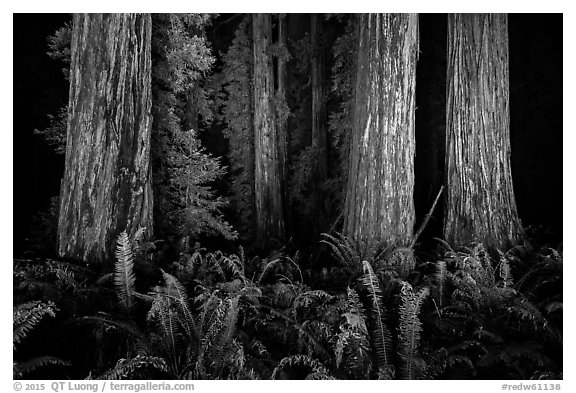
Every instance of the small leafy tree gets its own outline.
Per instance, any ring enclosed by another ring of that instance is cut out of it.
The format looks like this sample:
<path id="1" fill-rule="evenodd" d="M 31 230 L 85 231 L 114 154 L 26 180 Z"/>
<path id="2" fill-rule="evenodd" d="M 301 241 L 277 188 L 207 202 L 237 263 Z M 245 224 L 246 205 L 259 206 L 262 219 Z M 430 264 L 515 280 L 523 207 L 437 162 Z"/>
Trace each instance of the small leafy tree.
<path id="1" fill-rule="evenodd" d="M 211 122 L 213 116 L 209 108 L 208 94 L 204 89 L 204 83 L 215 60 L 203 32 L 213 16 L 206 14 L 160 14 L 153 17 L 153 112 L 154 116 L 153 133 L 153 165 L 155 177 L 155 189 L 156 215 L 160 233 L 181 236 L 196 236 L 202 233 L 221 235 L 229 239 L 236 238 L 236 233 L 222 217 L 220 210 L 226 203 L 222 198 L 216 196 L 209 184 L 223 175 L 225 169 L 218 159 L 205 152 L 201 144 L 197 129 L 185 129 L 186 125 L 197 123 L 197 117 L 201 118 L 204 124 Z M 195 115 L 186 114 L 187 102 L 194 100 Z"/>
<path id="2" fill-rule="evenodd" d="M 48 45 L 49 47 L 48 56 L 54 60 L 60 62 L 63 66 L 62 71 L 66 80 L 69 80 L 71 57 L 71 50 L 72 28 L 71 24 L 67 23 L 66 25 L 60 28 L 52 35 L 48 37 Z M 57 154 L 64 156 L 66 144 L 67 121 L 68 109 L 66 104 L 59 110 L 57 115 L 48 114 L 50 125 L 45 130 L 34 130 L 35 134 L 41 135 Z"/>

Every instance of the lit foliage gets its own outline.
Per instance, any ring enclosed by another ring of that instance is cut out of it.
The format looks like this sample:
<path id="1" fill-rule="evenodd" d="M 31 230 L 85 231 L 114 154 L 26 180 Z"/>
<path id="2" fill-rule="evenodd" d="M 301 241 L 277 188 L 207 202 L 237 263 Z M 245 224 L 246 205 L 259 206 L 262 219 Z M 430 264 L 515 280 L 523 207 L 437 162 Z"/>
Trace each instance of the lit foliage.
<path id="1" fill-rule="evenodd" d="M 332 68 L 332 79 L 331 92 L 335 98 L 338 106 L 336 110 L 329 114 L 329 140 L 332 146 L 332 149 L 338 152 L 340 161 L 340 177 L 341 185 L 340 189 L 344 189 L 344 185 L 346 182 L 347 174 L 350 137 L 352 133 L 352 117 L 354 101 L 354 86 L 356 67 L 357 45 L 357 35 L 354 23 L 355 15 L 347 15 L 344 17 L 345 29 L 344 33 L 336 39 L 333 49 L 334 62 Z"/>
<path id="2" fill-rule="evenodd" d="M 238 235 L 221 215 L 220 210 L 226 203 L 222 198 L 216 197 L 209 184 L 223 175 L 225 170 L 217 159 L 205 152 L 198 137 L 198 130 L 190 129 L 186 130 L 186 116 L 199 117 L 206 123 L 210 122 L 213 116 L 209 108 L 211 104 L 203 85 L 214 62 L 206 39 L 203 34 L 203 30 L 210 21 L 211 16 L 206 14 L 161 14 L 153 16 L 153 37 L 152 41 L 153 63 L 153 163 L 156 198 L 155 205 L 161 233 L 195 237 L 201 234 L 222 235 L 231 240 Z M 185 114 L 187 101 L 194 99 L 198 113 Z"/>
<path id="3" fill-rule="evenodd" d="M 65 105 L 59 110 L 57 115 L 48 114 L 49 126 L 43 130 L 34 130 L 34 133 L 43 137 L 46 141 L 54 150 L 56 154 L 63 155 L 66 149 L 67 127 L 67 105 Z M 63 64 L 62 71 L 66 80 L 69 80 L 70 65 L 71 59 L 71 40 L 72 28 L 70 24 L 67 24 L 59 29 L 52 35 L 48 39 L 48 45 L 49 47 L 48 56 L 53 59 Z"/>
<path id="4" fill-rule="evenodd" d="M 48 44 L 49 48 L 48 55 L 53 59 L 62 62 L 64 66 L 62 70 L 67 81 L 69 78 L 69 71 L 71 59 L 71 49 L 72 27 L 70 23 L 68 23 L 56 31 L 52 36 L 48 37 Z"/>
<path id="5" fill-rule="evenodd" d="M 218 289 L 198 284 L 193 296 L 189 297 L 185 285 L 175 276 L 161 269 L 163 284 L 157 285 L 146 295 L 134 291 L 134 276 L 130 265 L 127 270 L 126 257 L 136 251 L 125 235 L 121 234 L 118 240 L 118 251 L 115 271 L 126 274 L 115 274 L 115 285 L 121 306 L 126 303 L 126 292 L 130 292 L 133 298 L 139 299 L 149 304 L 145 325 L 142 329 L 131 321 L 126 322 L 104 314 L 83 318 L 84 321 L 95 322 L 105 327 L 107 331 L 122 332 L 130 338 L 126 356 L 117 361 L 115 366 L 102 375 L 100 379 L 120 379 L 149 377 L 153 369 L 171 377 L 181 379 L 255 379 L 257 374 L 249 365 L 250 354 L 255 348 L 259 354 L 267 354 L 265 347 L 257 341 L 244 342 L 237 333 L 238 320 L 241 314 L 246 316 L 253 304 L 258 302 L 261 292 L 244 274 L 244 254 L 226 256 L 221 253 L 203 255 L 199 252 L 191 255 L 183 270 L 177 269 L 176 274 L 184 274 L 184 279 L 193 269 L 204 268 L 199 279 L 205 278 L 211 271 L 220 274 L 221 283 L 230 280 L 231 285 Z"/>
<path id="6" fill-rule="evenodd" d="M 41 320 L 46 315 L 55 317 L 56 306 L 51 302 L 46 303 L 39 301 L 33 301 L 15 306 L 13 310 L 13 347 L 15 354 L 17 345 L 21 343 Z M 50 356 L 40 356 L 23 362 L 14 361 L 13 366 L 13 375 L 14 379 L 20 379 L 38 369 L 45 366 L 52 365 L 66 366 L 71 364 L 58 358 Z"/>
<path id="7" fill-rule="evenodd" d="M 214 60 L 203 30 L 213 18 L 213 14 L 154 14 L 153 19 L 153 111 L 154 115 L 152 153 L 154 164 L 155 205 L 161 233 L 195 237 L 202 234 L 221 235 L 231 240 L 238 235 L 221 215 L 220 210 L 227 202 L 216 195 L 209 185 L 224 175 L 225 171 L 219 160 L 206 153 L 199 139 L 198 130 L 189 129 L 190 117 L 200 117 L 205 125 L 213 121 L 212 102 L 204 87 Z M 63 107 L 56 116 L 49 115 L 50 125 L 44 130 L 35 130 L 36 134 L 41 135 L 54 149 L 57 154 L 64 154 L 66 147 L 67 119 L 67 107 Z M 67 24 L 49 37 L 49 57 L 64 63 L 63 72 L 68 80 L 70 58 L 71 26 Z M 195 113 L 186 113 L 187 107 L 192 101 Z"/>

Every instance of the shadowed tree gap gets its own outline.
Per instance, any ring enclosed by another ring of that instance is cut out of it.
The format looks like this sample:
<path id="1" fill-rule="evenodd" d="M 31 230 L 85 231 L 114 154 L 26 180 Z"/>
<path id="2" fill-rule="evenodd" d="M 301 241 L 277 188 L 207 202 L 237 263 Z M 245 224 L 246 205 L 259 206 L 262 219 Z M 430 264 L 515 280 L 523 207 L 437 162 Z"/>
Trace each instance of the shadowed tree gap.
<path id="1" fill-rule="evenodd" d="M 124 230 L 133 236 L 140 227 L 146 227 L 149 236 L 152 232 L 152 200 L 150 164 L 151 100 L 151 20 L 148 14 L 74 14 L 73 21 L 67 141 L 64 176 L 61 185 L 61 201 L 58 230 L 58 249 L 60 256 L 92 262 L 104 262 L 110 258 L 117 235 Z"/>
<path id="2" fill-rule="evenodd" d="M 420 48 L 416 76 L 416 97 L 415 132 L 416 142 L 415 165 L 415 186 L 414 191 L 415 197 L 416 221 L 420 226 L 431 207 L 439 189 L 444 183 L 446 112 L 446 38 L 447 18 L 446 14 L 419 14 Z M 419 242 L 425 243 L 434 237 L 441 238 L 443 229 L 443 212 L 441 202 L 434 211 L 431 219 L 425 227 Z M 431 245 L 436 246 L 437 242 L 433 239 Z"/>

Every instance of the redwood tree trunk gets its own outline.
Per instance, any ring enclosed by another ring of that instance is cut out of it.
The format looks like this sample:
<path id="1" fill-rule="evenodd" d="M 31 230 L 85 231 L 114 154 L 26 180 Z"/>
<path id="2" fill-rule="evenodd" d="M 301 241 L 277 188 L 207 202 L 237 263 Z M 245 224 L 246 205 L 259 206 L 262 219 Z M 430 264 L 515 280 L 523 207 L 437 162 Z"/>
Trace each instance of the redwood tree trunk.
<path id="1" fill-rule="evenodd" d="M 277 81 L 276 112 L 278 132 L 279 159 L 280 161 L 280 174 L 282 193 L 282 202 L 285 231 L 290 228 L 291 220 L 289 219 L 290 215 L 287 211 L 287 206 L 286 201 L 288 200 L 286 182 L 288 174 L 289 141 L 288 130 L 288 121 L 289 110 L 286 97 L 287 75 L 287 69 L 286 65 L 288 56 L 287 32 L 287 14 L 278 14 L 278 45 L 281 49 L 277 61 Z"/>
<path id="2" fill-rule="evenodd" d="M 117 235 L 125 229 L 132 236 L 140 227 L 146 227 L 149 235 L 152 231 L 152 206 L 151 175 L 149 162 L 151 122 L 151 15 L 121 14 L 74 14 L 73 21 L 67 143 L 64 176 L 61 185 L 61 201 L 58 231 L 59 255 L 91 262 L 103 262 L 110 259 Z"/>
<path id="3" fill-rule="evenodd" d="M 317 14 L 311 14 L 311 38 L 312 54 L 311 69 L 312 91 L 312 144 L 316 157 L 315 179 L 317 183 L 323 182 L 327 176 L 327 136 L 325 124 L 325 108 L 324 85 L 324 59 L 322 39 L 322 21 Z"/>
<path id="4" fill-rule="evenodd" d="M 255 187 L 257 238 L 257 243 L 262 246 L 268 244 L 271 240 L 284 239 L 284 224 L 282 198 L 281 160 L 280 139 L 275 111 L 275 91 L 274 86 L 273 63 L 270 53 L 270 45 L 272 41 L 272 14 L 253 14 L 254 76 L 253 84 L 254 94 L 254 121 L 255 143 Z"/>
<path id="5" fill-rule="evenodd" d="M 446 145 L 446 166 L 447 186 L 444 234 L 447 241 L 459 245 L 471 242 L 481 242 L 491 248 L 503 248 L 517 242 L 522 237 L 522 228 L 517 212 L 513 189 L 510 165 L 509 106 L 509 81 L 507 15 L 503 14 L 455 14 L 448 17 L 447 108 Z"/>
<path id="6" fill-rule="evenodd" d="M 415 212 L 413 200 L 415 136 L 414 132 L 415 106 L 415 75 L 419 41 L 417 14 L 364 14 L 359 16 L 359 41 L 353 126 L 353 134 L 351 138 L 348 178 L 344 216 L 344 233 L 361 245 L 361 250 L 366 256 L 380 246 L 409 244 L 412 238 Z"/>

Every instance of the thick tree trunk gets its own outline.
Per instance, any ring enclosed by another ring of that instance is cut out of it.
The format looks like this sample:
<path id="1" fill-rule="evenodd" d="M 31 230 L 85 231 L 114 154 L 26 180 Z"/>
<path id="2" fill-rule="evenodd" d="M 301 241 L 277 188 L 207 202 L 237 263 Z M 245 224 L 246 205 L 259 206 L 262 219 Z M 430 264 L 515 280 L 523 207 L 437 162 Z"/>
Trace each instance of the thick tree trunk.
<path id="1" fill-rule="evenodd" d="M 311 14 L 311 40 L 312 54 L 311 69 L 312 91 L 312 144 L 316 157 L 315 179 L 316 183 L 321 183 L 327 178 L 327 136 L 325 124 L 325 108 L 324 85 L 324 58 L 322 38 L 322 21 L 317 14 Z"/>
<path id="2" fill-rule="evenodd" d="M 522 237 L 522 228 L 517 212 L 513 189 L 510 165 L 508 36 L 506 15 L 499 14 L 449 15 L 448 24 L 447 110 L 446 141 L 446 165 L 447 189 L 444 234 L 447 241 L 460 246 L 473 241 L 482 243 L 491 248 L 503 248 L 515 243 Z"/>
<path id="3" fill-rule="evenodd" d="M 140 227 L 146 227 L 149 235 L 152 231 L 152 199 L 150 166 L 149 162 L 151 122 L 151 20 L 149 15 L 121 14 L 74 14 L 73 21 L 67 144 L 64 175 L 61 185 L 61 202 L 58 232 L 59 255 L 91 262 L 102 262 L 110 260 L 117 235 L 125 229 L 132 236 Z"/>
<path id="4" fill-rule="evenodd" d="M 288 56 L 287 33 L 287 14 L 278 14 L 278 45 L 281 49 L 277 62 L 277 85 L 276 112 L 278 132 L 278 140 L 280 167 L 280 176 L 282 192 L 282 199 L 284 223 L 289 230 L 291 221 L 289 219 L 290 215 L 287 211 L 287 206 L 286 202 L 288 199 L 286 181 L 288 174 L 289 141 L 288 130 L 288 120 L 289 110 L 286 97 L 287 75 L 287 69 L 286 65 Z"/>
<path id="5" fill-rule="evenodd" d="M 415 212 L 413 199 L 415 136 L 414 132 L 415 106 L 415 75 L 418 52 L 418 23 L 416 14 L 364 14 L 359 16 L 359 41 L 353 127 L 350 150 L 348 178 L 344 216 L 344 233 L 359 243 L 365 257 L 380 246 L 408 245 L 412 238 Z"/>
<path id="6" fill-rule="evenodd" d="M 283 239 L 285 234 L 283 214 L 281 169 L 279 144 L 280 140 L 275 111 L 275 91 L 274 86 L 273 63 L 270 53 L 270 46 L 272 39 L 272 14 L 253 14 L 254 75 L 254 120 L 255 142 L 255 186 L 257 237 L 257 243 L 263 246 L 274 240 Z"/>

